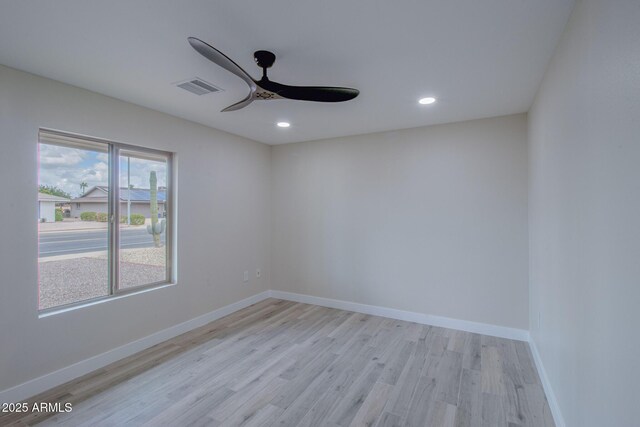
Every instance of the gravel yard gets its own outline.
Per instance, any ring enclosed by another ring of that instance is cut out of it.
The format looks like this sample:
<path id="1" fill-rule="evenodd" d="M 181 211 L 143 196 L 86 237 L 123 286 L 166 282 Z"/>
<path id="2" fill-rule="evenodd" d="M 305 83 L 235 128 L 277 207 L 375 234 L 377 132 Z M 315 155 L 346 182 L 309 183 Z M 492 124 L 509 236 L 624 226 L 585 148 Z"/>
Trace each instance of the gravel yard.
<path id="1" fill-rule="evenodd" d="M 120 258 L 121 262 L 159 266 L 163 267 L 165 266 L 166 252 L 166 247 L 162 247 L 160 248 L 148 248 L 126 249 L 120 251 Z M 107 255 L 105 251 L 95 255 L 96 258 L 107 259 Z"/>
<path id="2" fill-rule="evenodd" d="M 39 292 L 40 308 L 43 309 L 108 295 L 108 267 L 106 255 L 80 256 L 76 258 L 50 261 L 43 261 L 39 263 L 40 281 Z M 125 288 L 165 280 L 165 248 L 145 248 L 143 249 L 130 249 L 121 251 L 120 276 L 120 287 Z"/>

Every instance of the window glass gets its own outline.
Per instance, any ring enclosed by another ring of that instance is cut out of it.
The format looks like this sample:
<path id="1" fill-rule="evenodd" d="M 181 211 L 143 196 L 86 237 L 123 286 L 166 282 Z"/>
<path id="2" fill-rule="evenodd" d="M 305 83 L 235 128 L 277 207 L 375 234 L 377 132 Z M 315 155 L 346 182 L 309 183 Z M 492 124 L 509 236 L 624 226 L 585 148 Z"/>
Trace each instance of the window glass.
<path id="1" fill-rule="evenodd" d="M 168 218 L 167 211 L 167 162 L 165 158 L 149 157 L 142 153 L 123 150 L 120 154 L 120 211 L 121 219 L 119 244 L 120 250 L 119 285 L 121 289 L 167 281 L 167 246 L 166 242 Z"/>
<path id="2" fill-rule="evenodd" d="M 39 309 L 46 310 L 134 290 L 139 287 L 163 284 L 171 281 L 170 188 L 171 154 L 154 150 L 138 148 L 128 145 L 82 137 L 51 131 L 41 130 L 39 144 L 38 180 L 39 186 L 37 210 L 39 246 L 38 265 Z"/>
<path id="3" fill-rule="evenodd" d="M 109 295 L 109 264 L 108 259 L 109 225 L 107 221 L 109 170 L 107 148 L 98 151 L 93 148 L 69 147 L 44 143 L 39 143 L 38 233 L 39 241 L 38 271 L 39 291 L 39 309 L 45 309 Z M 75 200 L 90 199 L 91 203 L 79 203 Z"/>

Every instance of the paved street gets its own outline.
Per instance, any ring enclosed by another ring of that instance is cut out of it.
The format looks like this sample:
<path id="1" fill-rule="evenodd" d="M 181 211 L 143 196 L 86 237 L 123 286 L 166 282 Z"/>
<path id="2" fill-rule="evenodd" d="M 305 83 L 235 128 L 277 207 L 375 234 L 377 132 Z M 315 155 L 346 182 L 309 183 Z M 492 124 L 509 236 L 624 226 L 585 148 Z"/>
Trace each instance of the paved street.
<path id="1" fill-rule="evenodd" d="M 107 230 L 97 230 L 95 231 L 75 231 L 44 233 L 40 233 L 39 238 L 39 256 L 44 257 L 87 252 L 102 251 L 107 249 Z M 120 245 L 121 249 L 153 247 L 153 241 L 152 236 L 148 234 L 145 227 L 132 229 L 121 229 Z M 162 237 L 164 243 L 165 234 L 163 232 Z"/>

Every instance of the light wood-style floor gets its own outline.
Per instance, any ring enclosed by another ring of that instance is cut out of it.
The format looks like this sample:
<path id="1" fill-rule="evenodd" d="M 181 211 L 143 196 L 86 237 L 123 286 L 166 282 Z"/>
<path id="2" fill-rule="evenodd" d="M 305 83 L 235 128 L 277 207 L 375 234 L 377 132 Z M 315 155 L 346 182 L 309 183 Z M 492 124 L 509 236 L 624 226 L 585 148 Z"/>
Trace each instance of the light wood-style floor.
<path id="1" fill-rule="evenodd" d="M 20 418 L 14 415 L 0 419 L 0 424 L 92 426 L 162 425 L 177 426 L 414 426 L 554 426 L 548 404 L 526 343 L 305 304 L 269 299 L 32 398 L 36 402 L 73 402 L 73 412 L 61 414 L 33 414 Z"/>

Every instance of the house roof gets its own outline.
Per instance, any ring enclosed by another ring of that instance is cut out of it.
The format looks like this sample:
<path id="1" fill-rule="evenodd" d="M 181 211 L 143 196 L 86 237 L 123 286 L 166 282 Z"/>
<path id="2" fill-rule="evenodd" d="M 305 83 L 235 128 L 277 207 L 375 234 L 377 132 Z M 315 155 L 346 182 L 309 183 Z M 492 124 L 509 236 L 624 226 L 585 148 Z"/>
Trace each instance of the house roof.
<path id="1" fill-rule="evenodd" d="M 64 202 L 68 202 L 71 200 L 70 199 L 40 192 L 38 194 L 38 200 L 41 201 L 51 201 L 60 203 Z"/>
<path id="2" fill-rule="evenodd" d="M 150 201 L 150 189 L 134 189 L 120 188 L 120 199 L 124 201 L 129 200 L 129 192 L 131 201 Z M 157 194 L 157 198 L 159 202 L 164 202 L 166 199 L 166 190 L 162 190 L 158 189 Z"/>
<path id="3" fill-rule="evenodd" d="M 106 202 L 108 193 L 108 187 L 104 186 L 94 186 L 87 191 L 81 196 L 72 200 L 74 202 L 80 203 L 81 202 Z M 124 202 L 129 200 L 132 202 L 150 202 L 150 189 L 141 189 L 135 188 L 131 189 L 123 187 L 120 188 L 120 200 Z M 164 203 L 166 200 L 166 189 L 162 188 L 158 188 L 157 199 L 159 203 Z M 105 194 L 102 197 L 88 196 L 95 191 L 99 191 Z"/>

